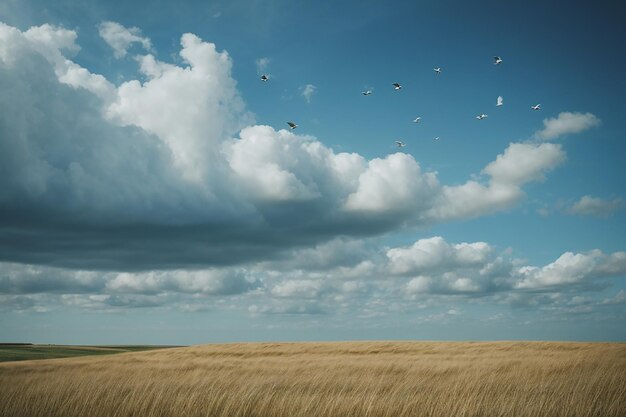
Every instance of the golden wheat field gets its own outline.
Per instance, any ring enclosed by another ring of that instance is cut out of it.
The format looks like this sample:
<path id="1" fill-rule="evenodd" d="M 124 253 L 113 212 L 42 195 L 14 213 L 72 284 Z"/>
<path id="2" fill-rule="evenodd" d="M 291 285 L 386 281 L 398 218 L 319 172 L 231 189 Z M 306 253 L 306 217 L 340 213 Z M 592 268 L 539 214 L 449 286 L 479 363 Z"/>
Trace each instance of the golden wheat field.
<path id="1" fill-rule="evenodd" d="M 430 416 L 434 417 L 487 416 L 597 416 L 601 417 L 626 416 L 626 344 L 605 343 L 502 342 L 343 342 L 339 343 L 261 343 L 210 345 L 120 354 L 111 356 L 0 363 L 0 416 L 63 417 L 133 416 L 140 417 L 173 416 L 193 416 L 376 417 Z"/>

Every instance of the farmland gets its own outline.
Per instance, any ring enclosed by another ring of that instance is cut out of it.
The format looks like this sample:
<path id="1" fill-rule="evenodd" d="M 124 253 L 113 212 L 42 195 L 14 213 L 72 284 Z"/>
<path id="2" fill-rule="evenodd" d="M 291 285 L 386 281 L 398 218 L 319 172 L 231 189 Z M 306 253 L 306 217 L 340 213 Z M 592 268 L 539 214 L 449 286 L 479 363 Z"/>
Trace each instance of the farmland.
<path id="1" fill-rule="evenodd" d="M 92 346 L 55 345 L 43 344 L 15 343 L 17 344 L 4 343 L 6 344 L 0 344 L 0 362 L 43 359 L 65 358 L 78 356 L 97 355 L 105 355 L 128 352 L 158 349 L 164 348 L 166 346 L 144 346 L 136 345 Z"/>
<path id="2" fill-rule="evenodd" d="M 7 362 L 0 365 L 0 415 L 5 416 L 181 416 L 329 417 L 480 416 L 527 416 L 616 417 L 626 415 L 626 344 L 612 343 L 504 342 L 342 342 L 338 343 L 259 343 L 210 345 L 55 360 Z"/>

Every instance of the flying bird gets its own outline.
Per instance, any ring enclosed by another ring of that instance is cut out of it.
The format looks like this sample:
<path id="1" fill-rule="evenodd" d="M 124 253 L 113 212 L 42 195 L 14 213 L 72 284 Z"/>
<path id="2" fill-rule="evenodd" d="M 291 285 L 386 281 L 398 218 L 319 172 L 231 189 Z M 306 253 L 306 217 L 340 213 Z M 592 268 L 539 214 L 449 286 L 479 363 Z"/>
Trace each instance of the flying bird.
<path id="1" fill-rule="evenodd" d="M 292 130 L 298 127 L 298 125 L 292 122 L 287 122 L 287 123 Z"/>
<path id="2" fill-rule="evenodd" d="M 419 123 L 421 119 L 421 117 L 417 117 L 412 121 L 415 123 Z"/>
<path id="3" fill-rule="evenodd" d="M 536 111 L 541 109 L 541 104 L 538 104 L 531 106 L 531 109 Z"/>
<path id="4" fill-rule="evenodd" d="M 367 96 L 372 94 L 372 91 L 370 90 L 366 90 L 368 91 L 364 91 L 363 90 L 362 95 Z"/>
<path id="5" fill-rule="evenodd" d="M 260 78 L 261 80 L 261 81 L 265 82 L 269 80 L 269 77 L 267 75 L 263 74 L 263 76 L 262 74 Z"/>
<path id="6" fill-rule="evenodd" d="M 397 147 L 401 148 L 406 146 L 406 144 L 404 142 L 400 141 L 395 141 L 395 142 L 397 146 Z"/>
<path id="7" fill-rule="evenodd" d="M 498 95 L 497 100 L 496 106 L 502 106 L 503 104 L 503 97 Z"/>
<path id="8" fill-rule="evenodd" d="M 477 118 L 475 119 L 482 120 L 488 117 L 488 115 L 483 113 L 484 114 L 481 114 L 475 117 Z"/>
<path id="9" fill-rule="evenodd" d="M 436 141 L 440 139 L 440 137 L 434 137 L 433 140 L 437 140 Z"/>
<path id="10" fill-rule="evenodd" d="M 494 65 L 498 65 L 502 63 L 504 61 L 498 56 L 494 56 Z"/>
<path id="11" fill-rule="evenodd" d="M 441 67 L 437 67 L 437 68 L 432 69 L 436 72 L 437 76 L 438 75 L 440 74 L 442 70 L 441 71 Z"/>
<path id="12" fill-rule="evenodd" d="M 391 85 L 393 85 L 395 90 L 399 90 L 403 87 L 398 83 L 394 83 Z"/>

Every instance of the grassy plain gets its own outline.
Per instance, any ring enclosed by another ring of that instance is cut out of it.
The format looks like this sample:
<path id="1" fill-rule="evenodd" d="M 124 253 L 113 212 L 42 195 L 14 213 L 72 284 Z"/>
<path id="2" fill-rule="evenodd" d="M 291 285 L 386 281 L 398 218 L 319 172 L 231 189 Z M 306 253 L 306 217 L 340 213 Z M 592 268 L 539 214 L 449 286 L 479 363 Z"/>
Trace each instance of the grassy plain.
<path id="1" fill-rule="evenodd" d="M 55 345 L 25 344 L 0 344 L 0 362 L 42 359 L 65 358 L 69 357 L 93 355 L 105 355 L 128 352 L 161 349 L 166 346 L 142 346 L 138 345 L 118 346 L 89 346 Z"/>
<path id="2" fill-rule="evenodd" d="M 413 416 L 436 417 L 513 417 L 517 416 L 626 417 L 626 344 L 603 343 L 508 342 L 344 342 L 340 343 L 268 343 L 212 345 L 57 360 L 10 362 L 0 364 L 0 415 L 37 417 L 74 416 L 154 417 L 161 416 L 286 417 L 398 417 Z"/>

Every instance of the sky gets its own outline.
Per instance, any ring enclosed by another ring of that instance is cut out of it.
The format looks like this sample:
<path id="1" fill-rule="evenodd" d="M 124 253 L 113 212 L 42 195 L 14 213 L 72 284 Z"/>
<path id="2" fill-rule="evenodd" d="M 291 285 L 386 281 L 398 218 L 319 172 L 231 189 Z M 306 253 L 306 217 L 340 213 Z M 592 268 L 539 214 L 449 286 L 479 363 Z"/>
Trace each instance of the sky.
<path id="1" fill-rule="evenodd" d="M 623 105 L 626 58 L 619 52 L 626 37 L 626 7 L 619 2 L 457 1 L 185 1 L 150 1 L 6 0 L 0 4 L 0 342 L 88 344 L 192 344 L 246 341 L 371 340 L 561 340 L 626 341 L 626 179 Z"/>

